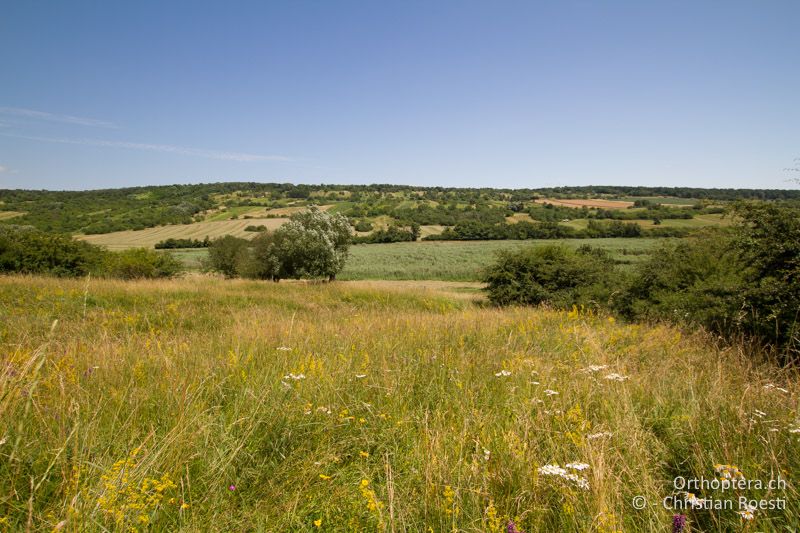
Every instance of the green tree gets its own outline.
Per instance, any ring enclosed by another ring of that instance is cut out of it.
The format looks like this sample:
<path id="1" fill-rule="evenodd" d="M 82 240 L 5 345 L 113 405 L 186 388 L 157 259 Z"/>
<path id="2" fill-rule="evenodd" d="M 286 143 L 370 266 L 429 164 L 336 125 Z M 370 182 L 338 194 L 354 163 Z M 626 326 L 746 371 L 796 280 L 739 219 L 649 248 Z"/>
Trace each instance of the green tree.
<path id="1" fill-rule="evenodd" d="M 239 256 L 238 269 L 241 275 L 254 278 L 279 280 L 289 278 L 328 278 L 331 282 L 344 266 L 352 236 L 352 229 L 346 216 L 339 214 L 330 215 L 313 206 L 306 211 L 297 213 L 290 217 L 289 221 L 273 232 L 265 232 L 254 240 L 253 245 L 244 256 Z"/>
<path id="2" fill-rule="evenodd" d="M 229 235 L 214 240 L 208 248 L 209 252 L 208 257 L 208 265 L 211 269 L 222 273 L 227 277 L 235 277 L 238 272 L 238 266 L 247 252 L 248 242 L 246 239 L 239 238 Z"/>

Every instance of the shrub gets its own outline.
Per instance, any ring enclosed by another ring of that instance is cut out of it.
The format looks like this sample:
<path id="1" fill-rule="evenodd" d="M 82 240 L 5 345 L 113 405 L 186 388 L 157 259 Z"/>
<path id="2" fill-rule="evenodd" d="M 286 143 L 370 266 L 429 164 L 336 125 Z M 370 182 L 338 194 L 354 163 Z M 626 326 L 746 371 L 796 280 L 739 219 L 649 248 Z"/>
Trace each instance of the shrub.
<path id="1" fill-rule="evenodd" d="M 621 299 L 617 301 L 618 310 L 631 319 L 663 318 L 700 325 L 720 334 L 743 334 L 756 341 L 781 351 L 787 360 L 797 359 L 800 354 L 800 237 L 800 219 L 796 206 L 761 203 L 743 203 L 734 207 L 733 212 L 738 221 L 732 230 L 708 230 L 678 243 L 663 246 L 637 268 Z"/>
<path id="2" fill-rule="evenodd" d="M 138 248 L 117 252 L 110 252 L 106 254 L 102 272 L 106 276 L 123 279 L 148 279 L 173 277 L 183 271 L 183 265 L 176 259 L 167 253 L 160 253 L 143 248 Z"/>
<path id="3" fill-rule="evenodd" d="M 404 242 L 411 242 L 416 240 L 419 234 L 419 225 L 413 224 L 409 227 L 405 227 L 398 225 L 392 225 L 387 228 L 376 231 L 369 235 L 363 236 L 358 236 L 353 238 L 353 243 L 381 243 Z"/>
<path id="4" fill-rule="evenodd" d="M 251 232 L 259 232 L 266 231 L 266 228 L 267 229 L 265 225 L 249 225 L 244 228 L 244 231 Z"/>
<path id="5" fill-rule="evenodd" d="M 745 286 L 743 293 L 743 308 L 748 311 L 743 323 L 748 332 L 767 343 L 784 349 L 796 359 L 800 354 L 800 209 L 797 205 L 786 205 L 767 203 L 741 203 L 734 206 L 733 213 L 740 221 L 732 245 L 742 264 L 747 266 L 743 271 Z"/>
<path id="6" fill-rule="evenodd" d="M 284 265 L 281 259 L 281 250 L 285 248 L 286 233 L 277 231 L 275 232 L 263 232 L 251 241 L 251 246 L 245 249 L 237 256 L 236 271 L 238 275 L 246 278 L 278 281 L 282 278 L 289 277 L 289 273 L 284 269 Z"/>
<path id="7" fill-rule="evenodd" d="M 48 274 L 58 276 L 82 276 L 96 270 L 102 262 L 105 251 L 100 248 L 85 242 L 75 240 L 65 235 L 45 233 L 31 228 L 12 226 L 0 227 L 0 272 L 11 273 Z"/>
<path id="8" fill-rule="evenodd" d="M 731 247 L 732 234 L 721 231 L 708 231 L 677 243 L 668 243 L 655 250 L 649 258 L 638 265 L 615 305 L 617 310 L 629 319 L 664 319 L 701 325 L 717 332 L 732 332 L 736 330 L 740 319 L 741 293 L 744 282 L 741 262 Z"/>
<path id="9" fill-rule="evenodd" d="M 355 224 L 354 229 L 359 232 L 368 232 L 374 230 L 373 226 L 370 222 L 365 220 L 361 220 Z"/>
<path id="10" fill-rule="evenodd" d="M 548 304 L 561 307 L 607 300 L 615 278 L 613 263 L 604 251 L 584 246 L 577 252 L 564 246 L 546 245 L 514 251 L 504 251 L 500 253 L 497 262 L 487 269 L 484 280 L 487 284 L 488 297 L 491 302 L 498 305 L 522 304 L 529 305 Z"/>
<path id="11" fill-rule="evenodd" d="M 154 245 L 154 249 L 170 249 L 193 248 L 204 248 L 210 246 L 210 240 L 207 235 L 203 240 L 187 238 L 183 239 L 170 238 L 160 241 Z"/>
<path id="12" fill-rule="evenodd" d="M 209 252 L 207 262 L 210 269 L 220 272 L 227 277 L 235 277 L 237 274 L 238 265 L 241 261 L 249 244 L 247 240 L 229 235 L 227 235 L 214 240 L 209 247 Z"/>

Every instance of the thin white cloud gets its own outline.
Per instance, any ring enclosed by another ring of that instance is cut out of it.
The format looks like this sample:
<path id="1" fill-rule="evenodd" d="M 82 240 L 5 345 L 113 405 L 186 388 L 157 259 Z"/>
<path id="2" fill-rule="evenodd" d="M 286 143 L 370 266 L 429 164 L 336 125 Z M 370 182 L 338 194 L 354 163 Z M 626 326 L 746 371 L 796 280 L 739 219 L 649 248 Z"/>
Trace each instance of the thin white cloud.
<path id="1" fill-rule="evenodd" d="M 116 128 L 116 125 L 107 121 L 90 118 L 67 115 L 57 114 L 41 111 L 22 108 L 4 107 L 0 107 L 0 114 L 8 116 L 20 117 L 53 122 L 58 122 L 86 126 L 109 128 Z"/>
<path id="2" fill-rule="evenodd" d="M 8 171 L 9 170 L 8 168 L 1 165 L 0 166 L 0 173 L 3 173 Z"/>
<path id="3" fill-rule="evenodd" d="M 0 133 L 0 135 L 17 138 L 36 141 L 87 146 L 107 147 L 161 152 L 223 160 L 243 162 L 272 161 L 292 161 L 289 157 L 277 155 L 265 155 L 226 151 L 200 149 L 171 145 L 90 139 L 53 138 Z"/>

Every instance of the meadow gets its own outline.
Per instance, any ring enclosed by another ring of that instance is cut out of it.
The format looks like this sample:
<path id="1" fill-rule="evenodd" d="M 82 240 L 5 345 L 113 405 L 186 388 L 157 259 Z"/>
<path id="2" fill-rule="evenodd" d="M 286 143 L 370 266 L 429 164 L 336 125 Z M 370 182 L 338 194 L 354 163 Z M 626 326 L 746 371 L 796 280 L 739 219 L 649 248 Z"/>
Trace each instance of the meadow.
<path id="1" fill-rule="evenodd" d="M 663 325 L 626 324 L 578 309 L 491 308 L 437 289 L 379 289 L 362 282 L 322 284 L 227 281 L 211 277 L 134 282 L 8 276 L 0 278 L 0 357 L 0 529 L 87 531 L 504 531 L 510 520 L 522 531 L 668 531 L 675 512 L 661 505 L 665 497 L 687 498 L 672 482 L 675 477 L 712 479 L 725 473 L 765 482 L 781 477 L 788 485 L 780 489 L 694 490 L 696 497 L 734 500 L 735 510 L 685 510 L 692 531 L 791 530 L 800 527 L 796 480 L 800 467 L 797 374 L 762 361 L 735 345 L 720 349 L 708 336 Z M 784 498 L 786 509 L 754 511 L 752 521 L 740 516 L 739 496 L 751 500 Z M 633 497 L 644 497 L 643 509 L 633 508 Z"/>

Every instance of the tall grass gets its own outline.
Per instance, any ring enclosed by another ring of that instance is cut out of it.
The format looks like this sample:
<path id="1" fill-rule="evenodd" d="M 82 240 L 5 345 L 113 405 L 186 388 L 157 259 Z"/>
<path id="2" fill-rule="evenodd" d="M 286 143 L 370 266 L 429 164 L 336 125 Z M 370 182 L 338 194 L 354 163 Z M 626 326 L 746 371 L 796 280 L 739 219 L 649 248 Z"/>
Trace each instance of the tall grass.
<path id="1" fill-rule="evenodd" d="M 0 527 L 12 530 L 125 531 L 501 531 L 511 519 L 523 531 L 668 531 L 673 512 L 662 507 L 663 498 L 675 493 L 672 478 L 714 477 L 714 463 L 736 464 L 748 479 L 784 478 L 789 484 L 784 491 L 742 491 L 750 498 L 786 498 L 787 510 L 756 511 L 754 523 L 746 522 L 734 511 L 687 511 L 692 530 L 770 530 L 800 526 L 795 478 L 798 472 L 797 375 L 753 362 L 734 349 L 716 349 L 701 335 L 688 335 L 668 326 L 628 325 L 578 311 L 484 308 L 431 291 L 362 289 L 342 286 L 211 280 L 120 282 L 0 277 L 0 357 Z M 586 490 L 573 479 L 539 472 L 547 464 L 587 463 L 589 469 L 569 471 L 589 483 Z M 630 505 L 636 494 L 650 502 L 642 511 Z M 694 491 L 704 497 L 720 493 Z"/>

